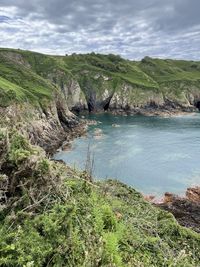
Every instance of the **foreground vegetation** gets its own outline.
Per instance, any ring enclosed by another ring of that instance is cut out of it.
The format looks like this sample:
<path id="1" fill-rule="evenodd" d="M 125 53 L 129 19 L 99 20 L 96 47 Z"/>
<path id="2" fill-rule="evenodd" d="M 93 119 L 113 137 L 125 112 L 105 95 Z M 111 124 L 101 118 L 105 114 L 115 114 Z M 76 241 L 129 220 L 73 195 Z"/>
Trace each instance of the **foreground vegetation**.
<path id="1" fill-rule="evenodd" d="M 1 207 L 0 218 L 0 266 L 7 266 L 120 266 L 182 266 L 189 267 L 200 266 L 200 235 L 188 229 L 181 227 L 171 214 L 154 207 L 143 199 L 141 195 L 133 189 L 117 181 L 109 180 L 102 182 L 92 182 L 90 176 L 85 172 L 79 172 L 64 165 L 47 159 L 44 152 L 41 148 L 32 146 L 26 139 L 14 130 L 1 129 L 0 136 L 0 165 L 1 169 L 0 180 Z"/>

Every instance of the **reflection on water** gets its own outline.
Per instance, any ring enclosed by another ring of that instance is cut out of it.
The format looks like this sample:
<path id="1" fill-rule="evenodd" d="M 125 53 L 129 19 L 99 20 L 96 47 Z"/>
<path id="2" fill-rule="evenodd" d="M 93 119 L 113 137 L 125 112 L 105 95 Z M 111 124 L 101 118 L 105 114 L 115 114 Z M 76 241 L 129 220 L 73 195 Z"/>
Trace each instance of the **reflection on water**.
<path id="1" fill-rule="evenodd" d="M 179 194 L 183 194 L 186 188 L 189 186 L 200 184 L 200 114 L 168 118 L 135 116 L 113 116 L 109 114 L 100 114 L 98 115 L 90 115 L 89 118 L 103 122 L 97 126 L 90 126 L 88 134 L 88 138 L 79 138 L 74 141 L 72 151 L 62 151 L 56 154 L 54 158 L 63 160 L 67 163 L 78 168 L 84 168 L 89 144 L 91 153 L 94 155 L 95 163 L 94 175 L 99 179 L 104 179 L 108 177 L 116 178 L 136 188 L 146 194 L 153 194 L 160 195 L 167 191 L 173 192 Z M 103 135 L 97 139 L 94 138 L 94 131 L 98 126 L 102 131 Z M 113 124 L 119 125 L 121 127 L 113 127 Z"/>

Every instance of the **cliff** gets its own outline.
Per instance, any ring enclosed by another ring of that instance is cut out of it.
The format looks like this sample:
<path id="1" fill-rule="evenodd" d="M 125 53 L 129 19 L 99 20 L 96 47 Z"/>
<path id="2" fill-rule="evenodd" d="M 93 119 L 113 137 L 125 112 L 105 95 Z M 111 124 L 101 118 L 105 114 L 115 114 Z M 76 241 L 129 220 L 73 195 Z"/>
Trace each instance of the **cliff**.
<path id="1" fill-rule="evenodd" d="M 42 147 L 48 152 L 51 153 L 61 145 L 63 141 L 85 130 L 83 125 L 74 114 L 70 112 L 66 101 L 64 92 L 53 83 L 44 78 L 35 71 L 33 61 L 32 66 L 25 56 L 25 51 L 21 54 L 13 51 L 2 50 L 0 53 L 0 115 L 1 113 L 0 121 L 2 125 L 4 125 L 17 128 L 21 133 L 26 134 L 33 144 L 37 144 Z M 41 64 L 45 64 L 45 55 Z M 53 64 L 51 59 L 49 64 Z"/>
<path id="2" fill-rule="evenodd" d="M 131 113 L 158 114 L 165 112 L 196 111 L 200 108 L 200 62 L 177 60 L 164 60 L 145 57 L 141 62 L 126 60 L 112 54 L 108 55 L 95 54 L 95 53 L 80 55 L 75 54 L 63 56 L 50 56 L 28 51 L 8 49 L 0 49 L 0 56 L 1 98 L 0 105 L 8 105 L 14 98 L 19 102 L 25 99 L 34 102 L 50 99 L 55 91 L 61 95 L 65 103 L 71 111 L 80 111 L 87 110 L 93 112 L 106 111 Z M 21 81 L 21 75 L 23 78 L 23 84 Z"/>

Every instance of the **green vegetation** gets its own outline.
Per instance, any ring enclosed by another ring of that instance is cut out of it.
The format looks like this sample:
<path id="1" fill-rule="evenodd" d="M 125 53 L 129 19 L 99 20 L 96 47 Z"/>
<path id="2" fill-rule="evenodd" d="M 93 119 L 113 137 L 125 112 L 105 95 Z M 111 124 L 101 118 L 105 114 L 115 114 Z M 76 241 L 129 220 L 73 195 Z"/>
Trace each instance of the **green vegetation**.
<path id="1" fill-rule="evenodd" d="M 5 129 L 0 131 L 0 165 L 1 169 L 0 178 L 1 193 L 0 230 L 0 266 L 77 266 L 84 267 L 103 266 L 129 267 L 140 266 L 148 267 L 153 266 L 181 266 L 190 267 L 198 266 L 200 262 L 200 235 L 188 229 L 181 227 L 170 213 L 164 212 L 145 201 L 137 191 L 117 181 L 109 180 L 102 182 L 90 182 L 87 173 L 83 173 L 47 159 L 42 149 L 33 146 L 22 136 L 15 131 Z"/>
<path id="2" fill-rule="evenodd" d="M 0 94 L 2 97 L 0 104 L 4 106 L 8 105 L 15 101 L 16 102 L 20 102 L 24 101 L 36 104 L 41 103 L 45 99 L 51 99 L 53 93 L 56 89 L 49 81 L 36 74 L 22 58 L 17 54 L 17 57 L 14 53 L 10 55 L 4 52 L 0 54 Z"/>
<path id="3" fill-rule="evenodd" d="M 200 82 L 200 62 L 189 61 L 179 60 L 171 60 L 169 59 L 165 60 L 157 59 L 153 59 L 149 57 L 145 57 L 139 64 L 139 67 L 146 73 L 159 83 L 171 81 L 196 81 Z"/>
<path id="4" fill-rule="evenodd" d="M 27 51 L 1 48 L 0 51 L 0 106 L 7 106 L 15 102 L 29 102 L 37 105 L 50 100 L 58 89 L 64 90 L 64 87 L 68 87 L 72 79 L 78 82 L 87 100 L 91 97 L 91 92 L 95 92 L 99 102 L 106 89 L 110 97 L 116 91 L 120 94 L 123 83 L 132 86 L 133 90 L 128 93 L 127 98 L 136 105 L 147 101 L 148 97 L 142 96 L 149 93 L 149 97 L 154 94 L 166 94 L 168 98 L 176 100 L 179 99 L 185 103 L 187 102 L 182 93 L 192 92 L 200 89 L 200 62 L 168 59 L 165 60 L 146 57 L 140 62 L 126 60 L 118 56 L 110 54 L 106 55 L 92 53 L 90 54 L 75 54 L 63 56 L 58 56 L 44 55 L 39 53 Z"/>
<path id="5" fill-rule="evenodd" d="M 152 267 L 163 266 L 192 267 L 200 265 L 200 235 L 193 231 L 180 226 L 172 215 L 157 208 L 146 202 L 137 191 L 117 181 L 109 180 L 102 182 L 91 182 L 91 178 L 87 172 L 80 172 L 48 159 L 40 147 L 32 146 L 28 140 L 17 132 L 16 128 L 20 129 L 24 122 L 20 122 L 21 116 L 17 114 L 18 126 L 13 115 L 6 119 L 1 115 L 0 128 L 0 266 L 37 266 L 69 266 L 92 267 L 96 266 L 115 267 Z M 33 52 L 10 49 L 0 49 L 0 107 L 6 107 L 15 103 L 28 103 L 23 110 L 23 120 L 34 120 L 34 109 L 30 112 L 31 105 L 38 105 L 43 109 L 60 89 L 69 84 L 72 78 L 79 82 L 82 91 L 88 99 L 94 90 L 97 97 L 101 98 L 106 89 L 111 96 L 117 90 L 122 98 L 124 93 L 120 87 L 125 83 L 132 86 L 128 96 L 131 102 L 137 105 L 141 100 L 141 94 L 150 99 L 152 91 L 157 96 L 167 91 L 169 97 L 184 102 L 185 96 L 184 91 L 192 90 L 191 87 L 200 88 L 200 62 L 145 58 L 140 62 L 133 62 L 114 55 L 102 55 L 93 53 L 84 55 L 56 56 L 44 55 Z"/>
<path id="6" fill-rule="evenodd" d="M 104 55 L 92 53 L 91 54 L 79 55 L 73 54 L 75 55 L 67 56 L 64 59 L 68 67 L 72 72 L 75 75 L 82 73 L 84 69 L 85 70 L 91 71 L 96 73 L 101 72 L 109 77 L 111 77 L 114 79 L 118 78 L 129 83 L 139 85 L 143 87 L 156 88 L 158 87 L 157 83 L 138 68 L 137 65 L 130 61 L 123 59 L 120 57 L 112 54 L 108 55 Z"/>

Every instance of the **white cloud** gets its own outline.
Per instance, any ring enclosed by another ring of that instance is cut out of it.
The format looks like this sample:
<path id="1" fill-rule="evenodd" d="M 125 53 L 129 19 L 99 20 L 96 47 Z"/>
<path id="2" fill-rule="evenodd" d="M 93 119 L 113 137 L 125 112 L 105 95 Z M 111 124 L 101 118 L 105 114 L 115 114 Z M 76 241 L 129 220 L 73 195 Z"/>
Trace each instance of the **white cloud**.
<path id="1" fill-rule="evenodd" d="M 139 59 L 147 55 L 157 57 L 170 57 L 175 58 L 200 59 L 200 51 L 199 47 L 200 39 L 200 19 L 198 12 L 200 5 L 200 0 L 151 0 L 147 1 L 143 0 L 103 0 L 100 2 L 96 0 L 76 0 L 72 1 L 60 0 L 55 1 L 33 0 L 30 2 L 23 0 L 1 0 L 0 5 L 0 47 L 10 47 L 33 50 L 46 53 L 55 54 L 96 52 L 105 53 L 115 53 L 131 59 Z"/>

